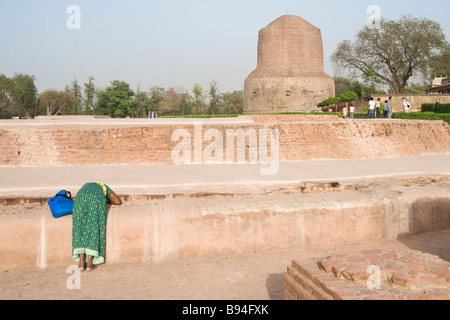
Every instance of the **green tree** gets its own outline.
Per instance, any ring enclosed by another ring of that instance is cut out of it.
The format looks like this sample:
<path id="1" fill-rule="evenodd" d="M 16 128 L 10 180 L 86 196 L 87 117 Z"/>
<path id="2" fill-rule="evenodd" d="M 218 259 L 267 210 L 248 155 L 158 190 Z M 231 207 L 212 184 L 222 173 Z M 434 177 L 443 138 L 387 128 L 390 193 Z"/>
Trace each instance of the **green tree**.
<path id="1" fill-rule="evenodd" d="M 362 76 L 364 83 L 362 88 L 362 92 L 364 96 L 370 96 L 373 94 L 385 94 L 386 92 L 382 89 L 385 85 L 385 81 L 379 78 L 375 70 L 373 69 L 367 69 Z"/>
<path id="2" fill-rule="evenodd" d="M 135 96 L 136 104 L 135 110 L 136 114 L 135 116 L 139 118 L 145 118 L 148 116 L 148 112 L 150 109 L 150 99 L 147 94 L 146 92 L 143 92 L 138 88 Z"/>
<path id="3" fill-rule="evenodd" d="M 97 103 L 94 110 L 96 114 L 107 115 L 111 117 L 132 117 L 135 113 L 136 100 L 134 98 L 134 92 L 130 88 L 129 84 L 125 82 L 116 80 L 111 82 L 111 85 L 104 91 L 98 93 L 97 98 Z"/>
<path id="4" fill-rule="evenodd" d="M 352 100 L 356 100 L 358 99 L 358 95 L 354 92 L 350 91 L 345 93 L 340 94 L 338 98 L 339 100 L 339 102 L 343 102 Z"/>
<path id="5" fill-rule="evenodd" d="M 347 92 L 351 90 L 352 82 L 350 79 L 343 77 L 336 77 L 334 78 L 335 84 L 335 96 L 338 96 L 343 93 Z"/>
<path id="6" fill-rule="evenodd" d="M 429 79 L 427 80 L 432 80 L 434 77 L 439 76 L 446 76 L 450 77 L 450 44 L 448 44 L 442 51 L 441 55 L 436 56 L 430 63 L 431 67 Z"/>
<path id="7" fill-rule="evenodd" d="M 223 93 L 221 101 L 219 102 L 220 106 L 219 108 L 223 114 L 241 114 L 243 111 L 243 91 L 235 91 L 231 92 Z"/>
<path id="8" fill-rule="evenodd" d="M 81 114 L 82 106 L 83 102 L 82 89 L 80 85 L 79 84 L 77 79 L 74 79 L 69 90 L 73 95 L 75 99 L 72 107 L 70 108 L 66 111 L 68 114 L 75 115 Z"/>
<path id="9" fill-rule="evenodd" d="M 153 86 L 155 87 L 150 88 L 150 93 L 149 100 L 150 98 L 149 105 L 149 111 L 154 111 L 159 112 L 160 106 L 164 100 L 165 93 L 165 89 L 161 87 L 157 86 Z"/>
<path id="10" fill-rule="evenodd" d="M 209 107 L 208 114 L 217 114 L 218 112 L 218 105 L 220 98 L 220 96 L 218 92 L 218 86 L 216 81 L 212 81 L 210 82 L 209 97 Z"/>
<path id="11" fill-rule="evenodd" d="M 336 68 L 356 72 L 359 77 L 371 73 L 386 83 L 393 93 L 403 93 L 411 77 L 416 76 L 428 77 L 430 66 L 430 61 L 442 55 L 443 50 L 448 46 L 445 35 L 439 23 L 423 18 L 416 18 L 410 15 L 405 15 L 397 21 L 382 19 L 379 29 L 366 27 L 357 33 L 355 43 L 347 40 L 340 43 L 332 57 L 332 61 Z"/>
<path id="12" fill-rule="evenodd" d="M 410 94 L 425 94 L 425 91 L 430 88 L 428 84 L 412 83 L 407 87 L 405 89 L 405 93 Z"/>
<path id="13" fill-rule="evenodd" d="M 88 79 L 88 82 L 84 83 L 84 92 L 85 98 L 82 104 L 83 112 L 83 114 L 87 115 L 91 115 L 93 114 L 96 101 L 95 102 L 96 92 L 94 82 L 95 78 L 91 75 Z"/>
<path id="14" fill-rule="evenodd" d="M 52 89 L 48 89 L 39 95 L 40 106 L 45 108 L 45 112 L 48 116 L 57 115 L 61 115 L 65 114 L 68 115 L 72 114 L 73 108 L 76 102 L 76 96 L 71 92 L 66 90 L 64 91 L 57 91 Z"/>
<path id="15" fill-rule="evenodd" d="M 14 83 L 12 90 L 11 95 L 13 99 L 16 104 L 17 108 L 13 113 L 19 116 L 32 117 L 38 115 L 38 108 L 37 89 L 34 82 L 36 77 L 30 75 L 24 74 L 19 73 L 14 75 L 12 79 Z"/>
<path id="16" fill-rule="evenodd" d="M 206 104 L 205 103 L 204 98 L 203 89 L 197 82 L 193 87 L 192 91 L 194 95 L 192 103 L 193 107 L 193 113 L 194 111 L 196 115 L 202 114 L 204 108 Z"/>
<path id="17" fill-rule="evenodd" d="M 158 112 L 161 116 L 181 115 L 180 114 L 181 95 L 173 88 L 169 88 L 166 92 L 165 90 L 164 98 L 159 105 Z"/>
<path id="18" fill-rule="evenodd" d="M 189 93 L 187 92 L 183 92 L 179 95 L 181 96 L 180 107 L 180 115 L 192 115 L 192 99 Z"/>
<path id="19" fill-rule="evenodd" d="M 319 107 L 324 107 L 334 105 L 340 102 L 339 98 L 337 97 L 331 97 L 316 105 Z"/>
<path id="20" fill-rule="evenodd" d="M 337 104 L 341 102 L 344 102 L 352 100 L 356 100 L 359 98 L 358 97 L 357 93 L 351 91 L 347 91 L 349 92 L 342 93 L 337 97 L 331 97 L 322 102 L 317 105 L 319 107 L 324 107 L 333 105 Z"/>
<path id="21" fill-rule="evenodd" d="M 355 92 L 358 96 L 358 98 L 362 98 L 360 97 L 371 95 L 369 94 L 372 94 L 367 92 L 371 92 L 373 88 L 369 88 L 368 86 L 357 80 L 351 80 L 347 78 L 343 77 L 336 77 L 334 78 L 335 82 L 335 96 L 337 97 L 342 94 L 350 91 Z"/>
<path id="22" fill-rule="evenodd" d="M 14 87 L 14 81 L 11 79 L 2 74 L 0 74 L 0 118 L 10 118 L 11 116 L 11 112 L 10 107 L 11 107 L 13 103 L 13 99 L 12 95 Z"/>

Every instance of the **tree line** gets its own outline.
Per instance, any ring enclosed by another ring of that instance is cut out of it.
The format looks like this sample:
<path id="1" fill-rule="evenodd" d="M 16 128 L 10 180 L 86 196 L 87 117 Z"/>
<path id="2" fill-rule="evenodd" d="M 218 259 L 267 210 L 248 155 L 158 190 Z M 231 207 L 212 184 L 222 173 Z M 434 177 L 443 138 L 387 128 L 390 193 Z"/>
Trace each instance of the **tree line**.
<path id="1" fill-rule="evenodd" d="M 243 107 L 243 91 L 220 93 L 217 82 L 211 81 L 207 90 L 203 89 L 197 82 L 190 91 L 178 88 L 171 88 L 167 89 L 157 86 L 151 88 L 147 91 L 137 90 L 132 90 L 126 81 L 113 80 L 106 89 L 102 90 L 95 87 L 93 75 L 82 84 L 76 79 L 62 90 L 47 89 L 39 94 L 35 84 L 35 76 L 19 73 L 10 78 L 0 73 L 0 118 L 6 119 L 14 117 L 31 118 L 40 115 L 103 115 L 115 118 L 143 118 L 148 117 L 148 113 L 155 111 L 160 116 L 181 116 L 215 114 L 241 114 Z"/>
<path id="2" fill-rule="evenodd" d="M 346 40 L 340 42 L 331 59 L 337 74 L 342 75 L 337 84 L 338 94 L 348 91 L 356 92 L 360 96 L 369 96 L 376 93 L 389 93 L 393 94 L 412 93 L 423 93 L 429 86 L 432 79 L 436 76 L 446 75 L 450 77 L 450 45 L 440 24 L 434 21 L 424 18 L 417 18 L 410 15 L 403 15 L 397 20 L 381 19 L 380 28 L 365 27 L 358 32 L 354 41 Z M 364 80 L 362 84 L 358 79 Z"/>
<path id="3" fill-rule="evenodd" d="M 381 19 L 380 28 L 371 28 L 367 26 L 358 32 L 354 41 L 346 40 L 339 43 L 331 59 L 335 69 L 336 92 L 334 97 L 321 103 L 323 104 L 356 96 L 361 97 L 376 94 L 424 93 L 433 77 L 444 75 L 450 76 L 450 45 L 440 24 L 431 20 L 405 15 L 396 20 Z M 216 82 L 212 81 L 206 90 L 196 83 L 190 91 L 173 88 L 166 89 L 156 86 L 147 91 L 132 90 L 127 82 L 115 80 L 104 90 L 96 89 L 92 75 L 82 86 L 76 79 L 62 91 L 50 89 L 38 94 L 34 81 L 34 76 L 23 74 L 15 74 L 11 79 L 0 73 L 0 118 L 7 118 L 16 116 L 31 117 L 38 115 L 107 115 L 113 117 L 147 117 L 148 111 L 155 111 L 161 116 L 174 116 L 212 114 L 240 114 L 243 110 L 243 91 L 220 93 Z"/>
<path id="4" fill-rule="evenodd" d="M 346 40 L 339 43 L 331 58 L 332 63 L 335 69 L 335 97 L 331 97 L 319 103 L 318 107 L 336 104 L 347 99 L 352 99 L 370 96 L 374 94 L 423 94 L 430 86 L 431 80 L 436 76 L 450 76 L 450 45 L 440 24 L 434 21 L 423 18 L 417 18 L 410 15 L 403 15 L 397 20 L 381 19 L 379 29 L 367 26 L 358 32 L 354 41 Z"/>

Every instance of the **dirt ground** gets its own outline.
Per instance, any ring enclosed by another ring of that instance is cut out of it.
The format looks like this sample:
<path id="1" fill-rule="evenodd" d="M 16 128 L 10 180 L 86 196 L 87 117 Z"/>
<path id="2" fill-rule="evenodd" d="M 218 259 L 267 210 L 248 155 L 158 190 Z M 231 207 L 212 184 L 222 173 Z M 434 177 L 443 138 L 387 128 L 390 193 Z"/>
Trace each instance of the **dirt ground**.
<path id="1" fill-rule="evenodd" d="M 32 269 L 0 269 L 0 300 L 7 300 L 175 300 L 284 300 L 283 279 L 294 258 L 298 263 L 304 259 L 358 250 L 376 248 L 402 249 L 407 248 L 436 255 L 450 263 L 450 230 L 418 235 L 399 240 L 381 240 L 313 251 L 293 249 L 226 257 L 215 257 L 178 260 L 144 264 L 103 264 L 91 273 L 82 272 L 79 284 L 74 280 L 75 274 L 70 266 L 53 266 L 44 270 Z"/>
<path id="2" fill-rule="evenodd" d="M 243 256 L 188 259 L 147 264 L 105 264 L 100 266 L 91 273 L 81 272 L 80 289 L 69 289 L 66 282 L 76 283 L 70 279 L 76 273 L 68 273 L 70 266 L 50 267 L 44 270 L 30 269 L 0 270 L 0 299 L 26 300 L 77 299 L 163 300 L 283 300 L 283 279 L 287 266 L 291 264 L 292 257 L 298 254 L 298 250 L 287 250 L 267 253 L 252 254 Z"/>

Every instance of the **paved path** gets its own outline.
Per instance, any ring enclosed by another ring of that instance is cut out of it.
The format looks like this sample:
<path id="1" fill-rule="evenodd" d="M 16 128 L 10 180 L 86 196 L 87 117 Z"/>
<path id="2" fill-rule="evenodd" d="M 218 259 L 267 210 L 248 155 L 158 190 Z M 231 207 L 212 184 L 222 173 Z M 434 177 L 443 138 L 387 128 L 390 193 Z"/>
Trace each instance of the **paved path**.
<path id="1" fill-rule="evenodd" d="M 280 163 L 276 175 L 261 175 L 261 165 L 203 165 L 173 166 L 169 165 L 99 166 L 31 167 L 0 167 L 0 197 L 15 196 L 51 196 L 63 189 L 71 190 L 74 195 L 84 183 L 94 181 L 102 181 L 108 184 L 119 194 L 157 194 L 167 192 L 181 192 L 194 189 L 198 191 L 225 190 L 241 188 L 250 188 L 254 186 L 297 183 L 305 181 L 340 181 L 361 178 L 374 178 L 403 175 L 418 174 L 450 174 L 450 154 L 404 158 L 365 160 L 332 160 L 289 162 Z"/>

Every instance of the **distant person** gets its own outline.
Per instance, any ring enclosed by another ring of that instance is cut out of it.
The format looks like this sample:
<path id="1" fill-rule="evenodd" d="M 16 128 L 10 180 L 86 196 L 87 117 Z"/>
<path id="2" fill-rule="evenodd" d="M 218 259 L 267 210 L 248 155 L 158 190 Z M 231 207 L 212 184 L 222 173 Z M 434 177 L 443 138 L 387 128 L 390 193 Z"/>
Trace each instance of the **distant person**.
<path id="1" fill-rule="evenodd" d="M 115 205 L 121 205 L 122 201 L 106 184 L 95 182 L 97 183 L 87 183 L 80 189 L 75 198 L 72 219 L 72 245 L 73 249 L 72 256 L 73 260 L 79 262 L 79 267 L 81 271 L 90 271 L 94 270 L 95 266 L 104 263 L 105 258 L 106 238 L 107 207 L 107 203 Z"/>
<path id="2" fill-rule="evenodd" d="M 407 113 L 411 112 L 411 108 L 412 108 L 411 104 L 405 99 L 407 98 L 402 98 L 402 102 L 403 112 L 407 112 Z"/>
<path id="3" fill-rule="evenodd" d="M 389 110 L 388 103 L 390 102 L 387 100 L 385 100 L 384 108 L 383 113 L 383 118 L 388 118 Z"/>
<path id="4" fill-rule="evenodd" d="M 355 108 L 353 104 L 350 104 L 350 116 L 353 120 L 355 116 Z"/>
<path id="5" fill-rule="evenodd" d="M 370 119 L 375 118 L 375 102 L 373 98 L 371 98 L 369 99 L 369 103 L 368 118 Z"/>
<path id="6" fill-rule="evenodd" d="M 345 120 L 348 116 L 348 110 L 346 106 L 345 106 L 342 111 L 343 117 Z"/>
<path id="7" fill-rule="evenodd" d="M 388 114 L 388 118 L 391 119 L 393 114 L 393 106 L 392 97 L 389 97 L 389 99 L 387 105 Z M 386 106 L 385 107 L 386 109 Z"/>
<path id="8" fill-rule="evenodd" d="M 381 98 L 378 98 L 375 105 L 375 115 L 374 119 L 375 118 L 377 117 L 377 114 L 380 114 L 381 116 Z"/>

